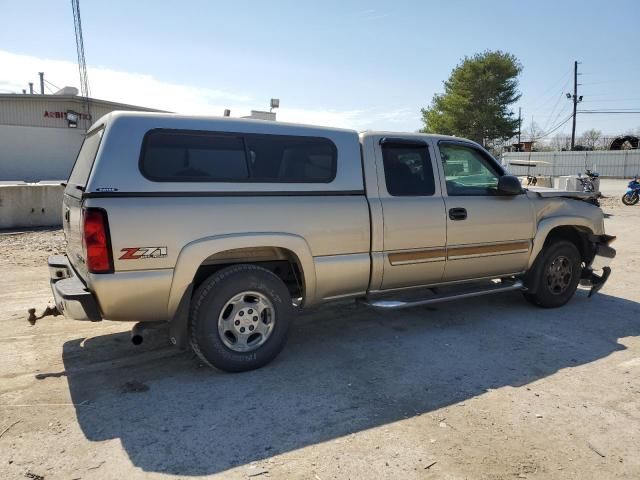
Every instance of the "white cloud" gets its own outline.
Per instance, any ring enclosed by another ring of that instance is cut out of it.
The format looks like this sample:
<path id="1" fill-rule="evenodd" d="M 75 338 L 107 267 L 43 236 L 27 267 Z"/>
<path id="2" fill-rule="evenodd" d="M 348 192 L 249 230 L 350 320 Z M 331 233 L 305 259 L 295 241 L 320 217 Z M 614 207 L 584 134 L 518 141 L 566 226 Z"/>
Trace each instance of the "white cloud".
<path id="1" fill-rule="evenodd" d="M 118 102 L 192 114 L 219 114 L 230 105 L 243 107 L 248 113 L 251 97 L 245 94 L 164 82 L 150 75 L 118 71 L 103 67 L 88 67 L 91 97 Z M 45 71 L 45 79 L 59 87 L 79 85 L 77 64 L 68 61 L 45 59 L 24 55 L 15 54 L 0 50 L 0 65 L 4 65 L 0 80 L 0 90 L 19 92 L 26 87 L 29 79 L 35 82 L 34 89 L 39 92 L 39 82 L 37 72 Z M 47 85 L 51 90 L 56 88 Z"/>
<path id="2" fill-rule="evenodd" d="M 248 115 L 250 110 L 264 108 L 265 99 L 257 99 L 244 92 L 234 92 L 166 82 L 147 74 L 118 71 L 104 67 L 88 67 L 88 75 L 90 84 L 91 96 L 95 98 L 188 114 L 211 115 L 221 115 L 224 109 L 230 108 L 233 116 Z M 356 110 L 343 110 L 327 108 L 305 108 L 286 105 L 286 98 L 283 98 L 283 107 L 276 112 L 281 121 L 357 129 L 390 128 L 394 124 L 405 123 L 416 115 L 411 109 L 402 108 L 392 111 Z M 0 64 L 3 68 L 0 74 L 0 93 L 21 92 L 23 88 L 28 88 L 27 81 L 33 81 L 35 90 L 39 92 L 38 76 L 36 72 L 45 71 L 45 79 L 59 87 L 78 85 L 78 68 L 74 62 L 40 58 L 32 56 L 16 54 L 0 50 Z"/>

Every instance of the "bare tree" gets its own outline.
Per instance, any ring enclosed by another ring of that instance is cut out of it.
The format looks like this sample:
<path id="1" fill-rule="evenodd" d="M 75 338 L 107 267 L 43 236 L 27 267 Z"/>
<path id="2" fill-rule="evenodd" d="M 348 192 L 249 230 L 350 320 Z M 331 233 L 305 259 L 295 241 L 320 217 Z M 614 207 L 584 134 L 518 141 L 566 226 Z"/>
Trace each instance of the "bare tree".
<path id="1" fill-rule="evenodd" d="M 600 146 L 602 136 L 602 132 L 595 129 L 591 129 L 584 132 L 583 133 L 580 138 L 580 143 L 589 149 L 593 150 Z"/>
<path id="2" fill-rule="evenodd" d="M 570 138 L 564 133 L 557 133 L 552 139 L 551 144 L 556 151 L 570 150 L 571 142 Z"/>
<path id="3" fill-rule="evenodd" d="M 525 137 L 534 142 L 538 140 L 544 133 L 542 129 L 537 122 L 533 121 L 524 129 Z"/>

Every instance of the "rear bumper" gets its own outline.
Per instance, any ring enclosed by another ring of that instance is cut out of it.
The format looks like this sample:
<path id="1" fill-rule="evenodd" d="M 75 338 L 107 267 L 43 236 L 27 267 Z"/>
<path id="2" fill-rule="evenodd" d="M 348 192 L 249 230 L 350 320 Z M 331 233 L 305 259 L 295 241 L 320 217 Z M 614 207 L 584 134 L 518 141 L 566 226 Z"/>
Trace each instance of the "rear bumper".
<path id="1" fill-rule="evenodd" d="M 593 244 L 595 249 L 595 253 L 593 258 L 589 265 L 584 268 L 582 274 L 582 285 L 591 286 L 589 297 L 598 292 L 604 286 L 610 275 L 611 269 L 610 265 L 616 255 L 616 250 L 608 245 L 614 241 L 616 237 L 608 235 L 590 236 L 590 240 Z"/>
<path id="2" fill-rule="evenodd" d="M 57 255 L 48 257 L 48 264 L 50 275 L 50 282 L 56 305 L 59 311 L 66 317 L 78 320 L 95 321 L 100 321 L 102 318 L 98 304 L 92 292 L 90 292 L 76 274 L 65 255 Z"/>

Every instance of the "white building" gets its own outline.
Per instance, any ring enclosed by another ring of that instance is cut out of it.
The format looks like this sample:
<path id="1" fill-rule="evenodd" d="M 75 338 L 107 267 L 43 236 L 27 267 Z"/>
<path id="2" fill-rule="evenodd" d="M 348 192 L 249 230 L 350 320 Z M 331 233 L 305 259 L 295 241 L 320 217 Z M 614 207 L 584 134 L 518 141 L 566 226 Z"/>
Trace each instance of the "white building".
<path id="1" fill-rule="evenodd" d="M 0 181 L 18 181 L 35 182 L 43 180 L 63 180 L 67 179 L 87 128 L 97 119 L 113 110 L 154 111 L 158 110 L 95 99 L 89 99 L 88 106 L 85 98 L 77 96 L 77 89 L 69 86 L 52 95 L 18 94 L 0 94 Z"/>

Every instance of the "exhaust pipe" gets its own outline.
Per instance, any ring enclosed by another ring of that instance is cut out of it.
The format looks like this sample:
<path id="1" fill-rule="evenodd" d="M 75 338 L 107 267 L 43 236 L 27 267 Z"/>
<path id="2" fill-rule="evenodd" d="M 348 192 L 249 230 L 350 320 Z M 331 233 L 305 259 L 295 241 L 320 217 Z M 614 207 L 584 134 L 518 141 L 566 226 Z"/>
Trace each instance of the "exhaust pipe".
<path id="1" fill-rule="evenodd" d="M 131 332 L 131 340 L 132 344 L 138 346 L 142 344 L 144 340 L 142 323 L 136 323 L 132 329 Z"/>
<path id="2" fill-rule="evenodd" d="M 162 321 L 154 322 L 139 322 L 134 325 L 131 331 L 131 341 L 133 345 L 139 346 L 144 342 L 144 338 L 148 330 L 153 330 L 168 329 L 169 325 L 169 322 Z"/>

